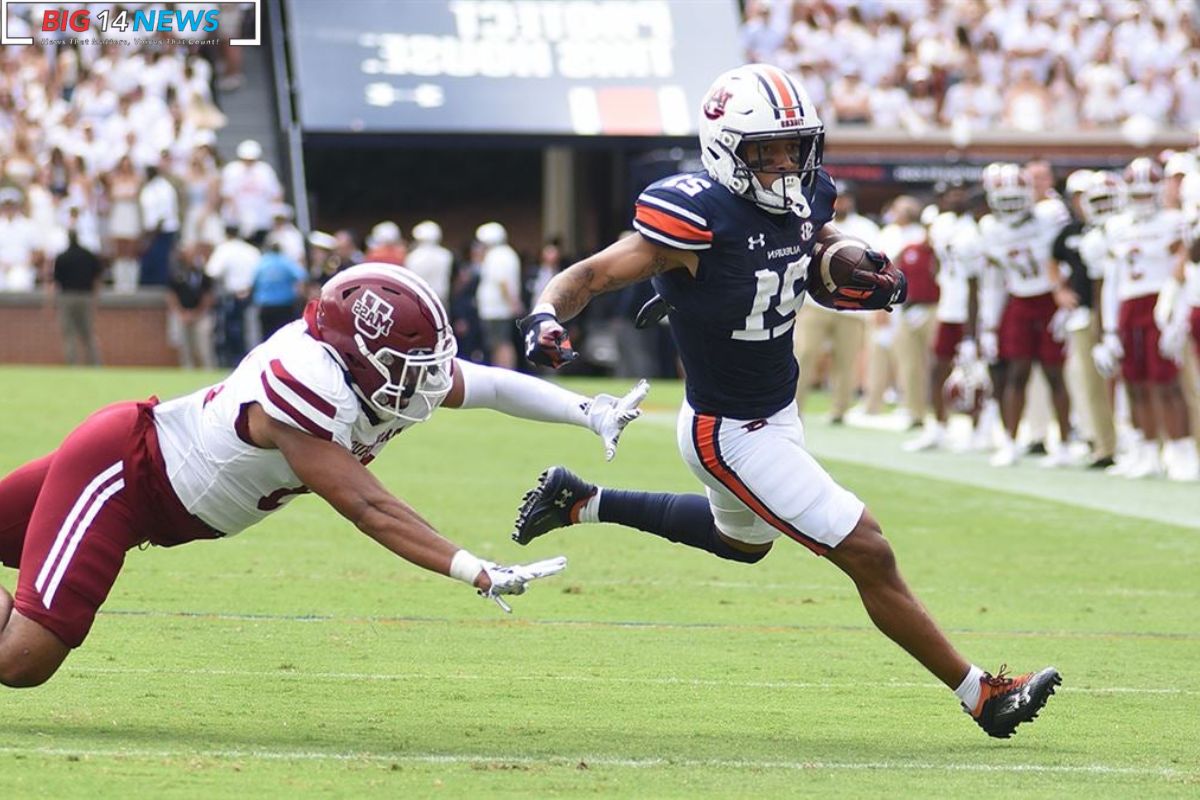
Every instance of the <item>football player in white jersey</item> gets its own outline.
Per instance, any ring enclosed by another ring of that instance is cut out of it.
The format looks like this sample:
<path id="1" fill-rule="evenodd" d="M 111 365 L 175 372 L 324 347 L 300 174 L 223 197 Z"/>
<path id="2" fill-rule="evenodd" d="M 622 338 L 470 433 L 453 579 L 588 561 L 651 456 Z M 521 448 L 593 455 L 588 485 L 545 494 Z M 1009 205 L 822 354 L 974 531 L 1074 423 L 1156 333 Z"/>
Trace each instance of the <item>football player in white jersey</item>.
<path id="1" fill-rule="evenodd" d="M 1190 431 L 1187 408 L 1180 388 L 1178 363 L 1163 354 L 1162 334 L 1153 314 L 1161 291 L 1186 262 L 1186 225 L 1181 211 L 1162 206 L 1162 170 L 1152 159 L 1133 159 L 1124 172 L 1125 210 L 1105 223 L 1103 233 L 1108 255 L 1101 300 L 1104 337 L 1093 353 L 1099 370 L 1114 375 L 1118 365 L 1128 393 L 1132 425 L 1142 434 L 1132 457 L 1120 461 L 1112 470 L 1131 479 L 1164 474 L 1175 480 L 1194 480 L 1200 476 L 1200 463 Z"/>
<path id="2" fill-rule="evenodd" d="M 938 270 L 936 277 L 940 292 L 935 314 L 937 326 L 933 348 L 934 359 L 930 371 L 930 396 L 935 418 L 927 420 L 921 433 L 902 446 L 908 452 L 944 447 L 949 413 L 945 393 L 946 383 L 957 362 L 963 373 L 977 379 L 984 370 L 979 360 L 975 339 L 978 311 L 978 280 L 982 265 L 978 226 L 968 210 L 966 193 L 962 185 L 950 185 L 942 191 L 938 206 L 930 209 L 933 213 L 928 226 L 929 241 L 937 257 Z"/>
<path id="3" fill-rule="evenodd" d="M 458 360 L 449 317 L 431 288 L 409 270 L 372 262 L 350 268 L 327 282 L 303 315 L 249 353 L 224 381 L 175 400 L 119 403 L 99 410 L 72 432 L 55 452 L 29 463 L 0 481 L 0 563 L 20 569 L 15 596 L 0 588 L 0 682 L 13 687 L 43 684 L 84 640 L 129 551 L 146 542 L 163 546 L 235 535 L 304 493 L 317 493 L 358 528 L 397 555 L 421 567 L 462 580 L 509 611 L 502 595 L 522 593 L 527 582 L 562 570 L 565 559 L 503 567 L 482 560 L 440 536 L 417 512 L 390 492 L 365 467 L 396 434 L 428 418 L 438 407 L 489 408 L 522 418 L 576 424 L 599 434 L 611 459 L 622 429 L 636 417 L 648 388 L 643 380 L 625 398 L 581 396 L 536 378 Z"/>
<path id="4" fill-rule="evenodd" d="M 983 248 L 988 265 L 1002 272 L 1007 296 L 999 321 L 991 314 L 984 317 L 985 330 L 996 334 L 999 359 L 1006 363 L 1002 386 L 996 385 L 1006 435 L 990 462 L 995 466 L 1013 465 L 1020 454 L 1015 438 L 1025 409 L 1026 392 L 1033 363 L 1038 362 L 1049 384 L 1062 443 L 1067 441 L 1070 433 L 1069 401 L 1063 377 L 1065 349 L 1050 328 L 1057 308 L 1046 269 L 1055 236 L 1067 220 L 1062 202 L 1035 204 L 1029 181 L 1018 165 L 995 163 L 984 169 L 983 182 L 994 223 L 983 228 Z"/>

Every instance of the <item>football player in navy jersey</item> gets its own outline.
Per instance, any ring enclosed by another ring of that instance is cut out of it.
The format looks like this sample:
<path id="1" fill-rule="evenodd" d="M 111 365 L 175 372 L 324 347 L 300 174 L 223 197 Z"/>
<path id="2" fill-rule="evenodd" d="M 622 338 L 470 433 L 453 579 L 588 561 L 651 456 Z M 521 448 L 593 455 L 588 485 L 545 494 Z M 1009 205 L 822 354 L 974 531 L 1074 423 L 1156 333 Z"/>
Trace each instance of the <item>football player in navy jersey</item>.
<path id="1" fill-rule="evenodd" d="M 966 710 L 989 735 L 1004 738 L 1038 713 L 1061 680 L 1054 668 L 1012 677 L 992 676 L 960 656 L 906 585 L 879 525 L 860 499 L 836 483 L 805 449 L 803 430 L 794 400 L 798 369 L 793 354 L 791 329 L 804 292 L 814 245 L 840 236 L 829 223 L 836 189 L 821 165 L 824 129 L 806 92 L 785 72 L 770 65 L 746 65 L 721 75 L 706 94 L 699 120 L 703 172 L 676 175 L 649 186 L 637 199 L 634 222 L 637 232 L 561 272 L 545 287 L 532 314 L 521 321 L 527 358 L 536 363 L 558 367 L 575 357 L 560 321 L 575 317 L 594 296 L 649 278 L 664 302 L 686 372 L 686 397 L 676 425 L 679 450 L 706 494 L 676 494 L 598 488 L 559 466 L 547 470 L 526 497 L 518 514 L 514 539 L 523 544 L 556 528 L 582 522 L 610 522 L 628 526 L 732 560 L 751 563 L 761 560 L 781 533 L 831 561 L 855 582 L 866 610 L 877 627 L 954 690 Z M 876 268 L 837 290 L 828 303 L 842 309 L 887 309 L 905 298 L 904 276 L 882 256 L 872 256 Z"/>

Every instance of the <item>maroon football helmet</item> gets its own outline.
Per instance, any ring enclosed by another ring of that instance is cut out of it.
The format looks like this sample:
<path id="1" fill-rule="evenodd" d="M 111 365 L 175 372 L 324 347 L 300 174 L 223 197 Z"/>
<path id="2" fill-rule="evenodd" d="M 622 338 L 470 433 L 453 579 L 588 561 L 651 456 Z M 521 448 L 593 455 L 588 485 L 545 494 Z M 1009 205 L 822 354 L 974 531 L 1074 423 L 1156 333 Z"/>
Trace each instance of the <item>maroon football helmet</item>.
<path id="1" fill-rule="evenodd" d="M 451 361 L 458 351 L 448 315 L 430 285 L 408 269 L 384 263 L 365 263 L 340 272 L 325 284 L 319 298 L 310 302 L 305 314 L 311 333 L 331 352 L 349 374 L 352 383 L 362 399 L 383 415 L 419 422 L 428 418 L 452 387 Z"/>

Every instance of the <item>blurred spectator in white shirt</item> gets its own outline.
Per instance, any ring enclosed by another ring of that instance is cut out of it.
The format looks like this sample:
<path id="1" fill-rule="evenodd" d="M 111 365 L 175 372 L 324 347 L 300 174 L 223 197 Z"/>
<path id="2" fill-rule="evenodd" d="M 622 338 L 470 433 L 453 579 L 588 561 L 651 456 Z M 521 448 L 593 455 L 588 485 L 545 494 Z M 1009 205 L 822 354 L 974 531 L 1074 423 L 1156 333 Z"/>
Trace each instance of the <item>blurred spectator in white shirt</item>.
<path id="1" fill-rule="evenodd" d="M 739 34 L 743 50 L 752 62 L 768 62 L 774 53 L 782 45 L 787 27 L 779 25 L 773 18 L 771 3 L 766 0 L 751 0 L 747 3 L 745 21 L 742 25 Z"/>
<path id="2" fill-rule="evenodd" d="M 280 252 L 295 262 L 302 265 L 306 263 L 306 246 L 303 234 L 294 223 L 294 211 L 291 205 L 284 203 L 278 203 L 273 206 L 272 213 L 272 226 L 265 240 L 265 244 L 268 248 L 273 245 L 277 245 Z"/>
<path id="3" fill-rule="evenodd" d="M 1050 112 L 1049 93 L 1037 79 L 1031 66 L 1023 66 L 1019 71 L 1004 96 L 1004 104 L 1003 123 L 1005 127 L 1025 132 L 1038 132 L 1046 130 Z"/>
<path id="4" fill-rule="evenodd" d="M 1087 127 L 1095 127 L 1115 124 L 1121 117 L 1120 92 L 1127 85 L 1128 80 L 1123 70 L 1111 61 L 1111 46 L 1106 39 L 1097 51 L 1097 60 L 1083 67 L 1076 76 L 1077 84 L 1082 94 L 1080 113 L 1082 126 Z"/>
<path id="5" fill-rule="evenodd" d="M 400 229 L 396 223 L 391 221 L 384 221 L 375 225 L 366 240 L 367 250 L 364 256 L 365 261 L 387 263 L 403 267 L 407 254 L 407 247 Z"/>
<path id="6" fill-rule="evenodd" d="M 1080 101 L 1070 64 L 1064 56 L 1055 57 L 1051 66 L 1046 88 L 1050 109 L 1048 124 L 1050 130 L 1059 131 L 1077 128 L 1079 124 L 1079 111 Z"/>
<path id="7" fill-rule="evenodd" d="M 842 77 L 834 83 L 830 90 L 833 112 L 838 125 L 871 125 L 871 87 L 862 81 L 857 66 L 851 64 L 845 66 Z"/>
<path id="8" fill-rule="evenodd" d="M 38 272 L 43 256 L 43 244 L 37 228 L 21 210 L 24 199 L 20 190 L 12 186 L 0 187 L 0 291 L 33 291 L 36 285 Z"/>
<path id="9" fill-rule="evenodd" d="M 140 280 L 143 285 L 165 286 L 168 282 L 170 265 L 181 225 L 180 200 L 177 189 L 169 179 L 169 160 L 165 153 L 159 163 L 148 168 L 146 182 L 139 194 L 139 202 L 142 218 L 143 229 L 148 239 L 142 255 Z"/>
<path id="10" fill-rule="evenodd" d="M 430 285 L 446 307 L 449 308 L 450 283 L 453 264 L 453 254 L 441 244 L 442 230 L 436 222 L 425 220 L 414 226 L 411 233 L 415 246 L 409 251 L 405 265 Z"/>
<path id="11" fill-rule="evenodd" d="M 507 242 L 507 232 L 499 222 L 488 222 L 476 230 L 476 239 L 486 248 L 481 261 L 479 282 L 476 292 L 476 304 L 492 365 L 510 369 L 516 366 L 516 352 L 513 342 L 514 322 L 523 312 L 521 297 L 521 262 L 516 252 Z"/>
<path id="12" fill-rule="evenodd" d="M 1169 120 L 1174 102 L 1173 85 L 1165 79 L 1161 79 L 1156 71 L 1151 67 L 1145 67 L 1136 82 L 1130 84 L 1121 91 L 1119 101 L 1123 116 L 1142 115 L 1161 125 L 1166 125 Z"/>
<path id="13" fill-rule="evenodd" d="M 941 113 L 942 124 L 949 126 L 959 119 L 965 120 L 971 130 L 987 130 L 993 127 L 1003 111 L 1004 106 L 1002 97 L 996 87 L 982 81 L 978 64 L 973 60 L 966 63 L 961 81 L 951 86 L 946 94 Z"/>
<path id="14" fill-rule="evenodd" d="M 889 130 L 902 129 L 912 131 L 914 113 L 911 107 L 908 90 L 899 85 L 894 73 L 881 76 L 878 85 L 871 90 L 870 99 L 870 117 L 873 126 Z"/>
<path id="15" fill-rule="evenodd" d="M 272 207 L 282 199 L 282 188 L 274 169 L 261 159 L 262 149 L 258 142 L 248 138 L 239 144 L 236 151 L 237 159 L 224 167 L 221 174 L 221 193 L 226 206 L 224 213 L 226 221 L 236 224 L 245 237 L 270 228 Z"/>
<path id="16" fill-rule="evenodd" d="M 1200 121 L 1200 55 L 1194 54 L 1174 71 L 1173 78 L 1176 101 L 1174 112 L 1174 122 L 1181 127 L 1194 128 Z"/>

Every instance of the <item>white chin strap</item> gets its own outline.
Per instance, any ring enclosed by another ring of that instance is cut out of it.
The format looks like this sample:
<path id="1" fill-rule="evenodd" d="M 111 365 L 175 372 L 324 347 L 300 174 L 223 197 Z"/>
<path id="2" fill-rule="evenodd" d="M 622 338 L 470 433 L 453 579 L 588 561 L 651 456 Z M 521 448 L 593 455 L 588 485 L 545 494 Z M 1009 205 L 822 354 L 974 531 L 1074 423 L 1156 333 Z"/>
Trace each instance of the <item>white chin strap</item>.
<path id="1" fill-rule="evenodd" d="M 807 218 L 809 211 L 808 201 L 803 192 L 803 185 L 799 176 L 787 175 L 775 179 L 771 184 L 769 189 L 764 189 L 756 177 L 751 178 L 754 201 L 761 208 L 775 214 L 796 213 Z"/>

